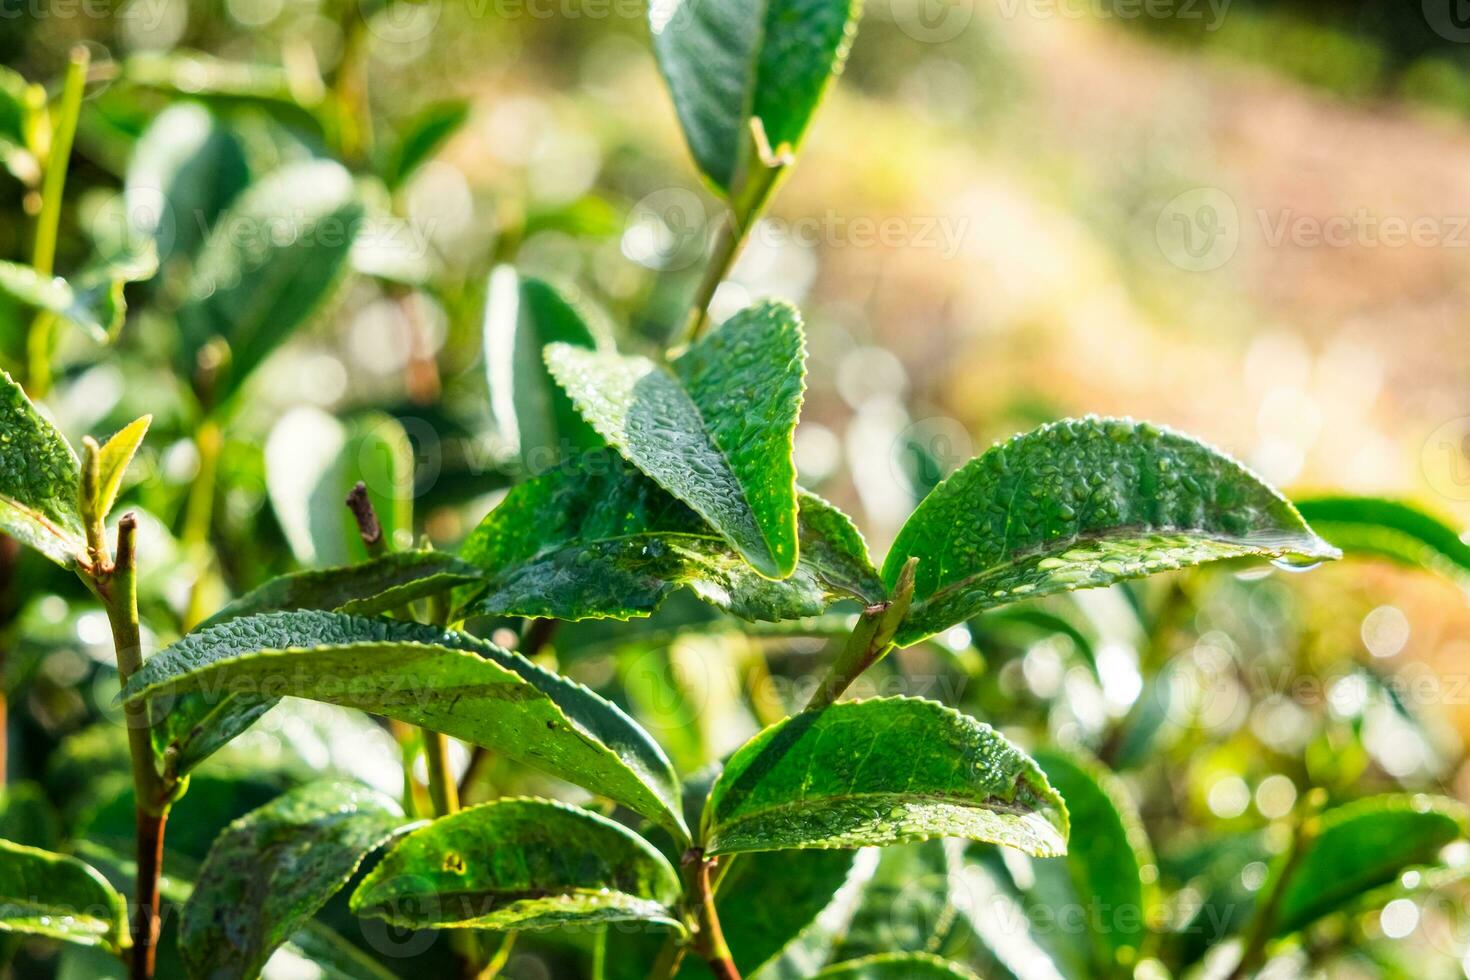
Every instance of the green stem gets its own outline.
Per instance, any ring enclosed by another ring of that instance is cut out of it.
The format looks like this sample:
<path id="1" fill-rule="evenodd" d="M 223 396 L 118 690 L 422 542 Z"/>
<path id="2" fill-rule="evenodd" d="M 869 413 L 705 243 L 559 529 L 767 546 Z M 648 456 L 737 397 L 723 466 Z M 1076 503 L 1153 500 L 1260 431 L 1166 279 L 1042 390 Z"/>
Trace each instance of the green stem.
<path id="1" fill-rule="evenodd" d="M 477 980 L 494 980 L 501 972 L 508 962 L 518 934 L 514 932 L 507 932 L 494 956 L 487 965 L 477 976 Z"/>
<path id="2" fill-rule="evenodd" d="M 1319 829 L 1318 815 L 1325 800 L 1326 792 L 1319 789 L 1309 794 L 1303 802 L 1299 812 L 1290 847 L 1263 903 L 1259 905 L 1252 919 L 1241 958 L 1227 980 L 1241 980 L 1256 973 L 1265 961 L 1266 947 L 1274 935 L 1280 906 L 1291 878 L 1305 856 Z"/>
<path id="3" fill-rule="evenodd" d="M 137 823 L 137 856 L 136 899 L 132 922 L 133 954 L 130 976 L 135 980 L 149 980 L 153 975 L 158 934 L 164 829 L 174 792 L 155 767 L 149 710 L 145 701 L 124 703 L 134 785 Z M 82 572 L 84 578 L 104 603 L 112 631 L 120 682 L 123 686 L 143 665 L 137 598 L 136 517 L 129 512 L 118 522 L 116 556 L 110 564 L 92 565 Z"/>
<path id="4" fill-rule="evenodd" d="M 716 905 L 714 889 L 711 885 L 711 872 L 717 863 L 715 859 L 706 859 L 702 850 L 694 848 L 685 857 L 686 895 L 692 900 L 697 921 L 697 929 L 694 936 L 694 950 L 703 958 L 717 980 L 741 980 L 721 928 Z"/>
<path id="5" fill-rule="evenodd" d="M 805 709 L 809 711 L 821 710 L 836 702 L 858 676 L 884 657 L 893 648 L 893 638 L 911 606 L 918 558 L 910 558 L 903 568 L 889 600 L 869 607 L 864 610 L 841 652 L 817 687 Z"/>
<path id="6" fill-rule="evenodd" d="M 677 345 L 686 346 L 697 340 L 709 325 L 709 306 L 719 286 L 728 275 L 740 253 L 752 228 L 789 167 L 790 155 L 771 152 L 757 120 L 752 120 L 754 139 L 747 174 L 734 194 L 716 238 L 710 259 L 692 300 L 690 313 Z"/>
<path id="7" fill-rule="evenodd" d="M 67 69 L 43 179 L 41 205 L 35 229 L 32 264 L 38 274 L 46 278 L 54 274 L 60 220 L 68 168 L 87 77 L 89 54 L 86 48 L 79 46 L 73 49 Z M 50 360 L 55 319 L 53 314 L 43 311 L 36 315 L 27 339 L 27 356 L 28 390 L 33 398 L 43 397 L 49 390 L 51 382 Z"/>
<path id="8" fill-rule="evenodd" d="M 442 817 L 459 811 L 458 786 L 448 760 L 448 738 L 440 733 L 423 730 L 428 776 L 428 785 L 436 816 Z"/>
<path id="9" fill-rule="evenodd" d="M 196 432 L 195 443 L 199 459 L 197 472 L 186 503 L 183 543 L 195 574 L 190 590 L 183 626 L 187 632 L 204 619 L 206 590 L 213 559 L 210 538 L 219 459 L 222 451 L 223 435 L 217 421 L 205 420 Z"/>

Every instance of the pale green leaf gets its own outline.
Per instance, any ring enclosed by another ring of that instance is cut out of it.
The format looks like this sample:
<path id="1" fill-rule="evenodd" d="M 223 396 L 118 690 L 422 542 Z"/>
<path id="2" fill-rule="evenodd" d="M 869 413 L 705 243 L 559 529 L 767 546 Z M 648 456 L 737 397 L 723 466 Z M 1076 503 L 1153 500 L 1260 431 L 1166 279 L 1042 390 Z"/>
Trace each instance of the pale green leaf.
<path id="1" fill-rule="evenodd" d="M 125 184 L 128 231 L 152 238 L 161 260 L 192 259 L 200 249 L 208 230 L 249 182 L 249 169 L 240 141 L 203 106 L 195 102 L 178 102 L 160 113 L 139 138 L 128 165 Z"/>
<path id="2" fill-rule="evenodd" d="M 425 825 L 399 840 L 352 895 L 351 907 L 356 913 L 376 916 L 404 928 L 538 929 L 626 921 L 642 921 L 680 927 L 677 912 L 681 884 L 672 866 L 651 844 L 618 823 L 568 804 L 534 799 L 508 799 L 474 807 Z"/>
<path id="3" fill-rule="evenodd" d="M 113 340 L 124 323 L 127 307 L 123 292 L 126 284 L 150 279 L 157 272 L 157 257 L 150 244 L 146 250 L 110 263 L 100 263 L 69 280 L 58 277 L 42 276 L 29 266 L 0 261 L 0 292 L 27 306 L 48 312 L 88 333 L 100 344 Z"/>
<path id="4" fill-rule="evenodd" d="M 297 561 L 306 566 L 340 566 L 369 557 L 355 520 L 344 500 L 358 481 L 364 483 L 388 546 L 412 531 L 414 488 L 414 453 L 402 424 L 392 417 L 374 411 L 345 422 L 313 406 L 298 406 L 281 417 L 267 439 L 265 449 L 267 494 Z"/>
<path id="5" fill-rule="evenodd" d="M 179 368 L 186 377 L 194 377 L 202 349 L 218 337 L 228 345 L 229 357 L 223 380 L 210 395 L 215 403 L 223 403 L 270 354 L 327 303 L 345 269 L 364 212 L 349 172 L 336 162 L 320 160 L 287 165 L 256 182 L 240 194 L 212 228 L 196 262 L 178 318 L 180 335 Z"/>
<path id="6" fill-rule="evenodd" d="M 0 372 L 0 463 L 0 529 L 64 567 L 70 567 L 85 550 L 85 538 L 79 508 L 78 488 L 80 463 L 64 437 L 41 415 L 20 386 L 4 372 Z"/>
<path id="7" fill-rule="evenodd" d="M 738 190 L 743 168 L 752 164 L 751 119 L 759 119 L 771 146 L 797 149 L 832 78 L 841 70 L 856 29 L 858 0 L 725 0 L 716 4 L 702 0 L 665 0 L 649 5 L 654 48 L 694 158 L 715 186 L 728 194 Z"/>
<path id="8" fill-rule="evenodd" d="M 795 570 L 798 556 L 796 482 L 791 447 L 805 387 L 805 343 L 798 312 L 786 304 L 764 303 L 742 311 L 696 343 L 667 369 L 648 359 L 554 344 L 547 348 L 547 365 L 586 419 L 635 466 L 709 522 L 759 573 L 770 578 L 783 579 Z"/>
<path id="9" fill-rule="evenodd" d="M 918 699 L 896 698 L 838 703 L 820 711 L 806 712 L 764 730 L 734 753 L 712 790 L 704 811 L 702 838 L 710 854 L 798 847 L 845 847 L 886 844 L 945 836 L 1005 844 L 1041 857 L 1065 852 L 1068 822 L 1064 804 L 1036 764 L 990 727 L 938 703 Z"/>
<path id="10" fill-rule="evenodd" d="M 1123 580 L 1227 558 L 1271 559 L 1305 565 L 1337 557 L 1339 553 L 1310 530 L 1290 502 L 1231 458 L 1184 435 L 1127 420 L 1087 418 L 1053 423 L 994 447 L 953 474 L 930 493 L 899 532 L 882 570 L 891 588 L 908 558 L 919 557 L 913 605 L 894 642 L 908 646 L 997 605 L 1058 592 L 1109 585 Z"/>
<path id="11" fill-rule="evenodd" d="M 364 859 L 398 832 L 405 822 L 401 808 L 385 796 L 351 783 L 312 783 L 292 791 L 234 822 L 217 838 L 198 875 L 193 891 L 183 908 L 180 926 L 180 949 L 191 976 L 205 980 L 255 977 L 274 951 L 305 926 L 326 901 L 346 884 Z"/>
<path id="12" fill-rule="evenodd" d="M 98 455 L 98 474 L 97 497 L 93 504 L 93 512 L 103 519 L 111 512 L 121 488 L 128 467 L 142 443 L 152 420 L 152 415 L 145 415 L 124 427 L 107 440 L 100 448 Z"/>
<path id="13" fill-rule="evenodd" d="M 115 950 L 129 946 L 124 900 L 98 871 L 77 859 L 0 839 L 0 932 L 26 934 L 88 946 L 99 946 Z"/>
<path id="14" fill-rule="evenodd" d="M 498 434 L 507 447 L 517 452 L 529 473 L 538 474 L 581 451 L 603 445 L 603 439 L 580 417 L 566 393 L 552 379 L 542 354 L 547 344 L 555 342 L 592 350 L 610 348 L 610 342 L 593 330 L 588 320 L 552 286 L 536 278 L 520 277 L 511 266 L 499 266 L 490 275 L 483 329 L 483 345 L 493 418 Z"/>
<path id="15" fill-rule="evenodd" d="M 706 601 L 747 620 L 779 621 L 819 615 L 836 599 L 855 598 L 866 604 L 880 601 L 883 591 L 862 539 L 847 517 L 813 494 L 799 493 L 801 557 L 794 574 L 778 582 L 760 576 L 701 518 L 611 452 L 582 456 L 542 477 L 517 486 L 468 538 L 460 552 L 465 561 L 486 571 L 489 589 L 470 607 L 477 612 L 570 619 L 644 617 L 658 608 L 673 591 L 686 586 Z"/>
<path id="16" fill-rule="evenodd" d="M 618 708 L 582 686 L 536 666 L 522 657 L 465 634 L 407 622 L 311 611 L 250 616 L 192 633 L 149 659 L 122 692 L 128 701 L 199 690 L 222 701 L 230 695 L 292 695 L 377 713 L 481 745 L 609 797 L 687 837 L 679 812 L 678 784 L 668 760 L 651 738 Z"/>

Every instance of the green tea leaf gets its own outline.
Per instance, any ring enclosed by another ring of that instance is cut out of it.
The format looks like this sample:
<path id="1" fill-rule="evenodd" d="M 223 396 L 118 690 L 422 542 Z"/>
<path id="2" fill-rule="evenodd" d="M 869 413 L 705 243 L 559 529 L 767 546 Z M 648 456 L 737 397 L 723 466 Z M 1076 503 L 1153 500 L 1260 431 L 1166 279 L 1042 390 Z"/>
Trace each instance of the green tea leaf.
<path id="1" fill-rule="evenodd" d="M 644 921 L 679 927 L 677 908 L 681 886 L 673 867 L 651 844 L 621 825 L 577 807 L 543 800 L 511 799 L 484 804 L 435 821 L 400 839 L 352 895 L 352 911 L 382 918 L 402 928 L 534 929 L 624 921 Z"/>
<path id="2" fill-rule="evenodd" d="M 1292 868 L 1272 923 L 1278 937 L 1301 929 L 1370 890 L 1389 883 L 1411 867 L 1436 863 L 1438 852 L 1447 844 L 1466 836 L 1467 809 L 1455 800 L 1418 796 L 1379 796 L 1360 800 L 1322 814 L 1320 826 L 1297 864 Z M 1265 888 L 1267 894 L 1282 870 L 1279 864 Z"/>
<path id="3" fill-rule="evenodd" d="M 202 100 L 217 110 L 246 107 L 262 110 L 285 124 L 305 130 L 310 136 L 320 139 L 324 132 L 321 120 L 314 111 L 320 100 L 319 93 L 303 87 L 294 87 L 292 78 L 284 68 L 258 63 L 225 60 L 202 52 L 178 49 L 170 51 L 144 51 L 129 56 L 122 64 L 122 79 L 134 85 L 163 90 L 187 99 Z"/>
<path id="4" fill-rule="evenodd" d="M 98 473 L 97 498 L 93 503 L 93 512 L 103 519 L 110 513 L 115 503 L 128 467 L 141 445 L 152 420 L 152 415 L 144 415 L 117 432 L 102 445 L 98 453 Z"/>
<path id="5" fill-rule="evenodd" d="M 744 854 L 723 877 L 717 897 L 717 907 L 725 937 L 742 975 L 751 975 L 777 955 L 818 917 L 852 874 L 855 852 L 830 850 L 791 851 Z"/>
<path id="6" fill-rule="evenodd" d="M 178 319 L 181 339 L 179 369 L 188 377 L 194 377 L 200 351 L 217 336 L 229 345 L 230 358 L 225 379 L 213 394 L 214 404 L 224 403 L 262 361 L 321 308 L 334 291 L 346 264 L 364 212 L 347 169 L 334 162 L 321 160 L 287 165 L 245 189 L 212 229 L 196 263 Z"/>
<path id="7" fill-rule="evenodd" d="M 443 593 L 483 577 L 479 571 L 448 554 L 436 552 L 405 552 L 388 554 L 358 565 L 322 570 L 310 570 L 279 576 L 231 603 L 200 626 L 205 629 L 234 619 L 275 611 L 312 610 L 338 611 L 366 616 L 389 612 L 417 599 Z M 278 699 L 251 693 L 214 695 L 195 691 L 179 695 L 154 728 L 155 751 L 166 768 L 177 775 L 186 774 L 260 719 Z"/>
<path id="8" fill-rule="evenodd" d="M 645 358 L 593 352 L 558 343 L 547 347 L 547 362 L 555 379 L 566 389 L 585 418 L 635 466 L 707 520 L 757 571 L 768 578 L 783 579 L 794 572 L 798 558 L 796 489 L 792 442 L 805 388 L 805 343 L 798 311 L 785 304 L 765 303 L 746 309 L 697 342 L 666 370 Z"/>
<path id="9" fill-rule="evenodd" d="M 0 529 L 64 567 L 70 567 L 85 550 L 85 536 L 79 511 L 78 490 L 80 463 L 64 437 L 38 411 L 20 386 L 4 372 L 0 372 L 0 461 Z"/>
<path id="10" fill-rule="evenodd" d="M 551 286 L 539 279 L 520 277 L 511 266 L 499 266 L 490 275 L 484 322 L 484 352 L 493 418 L 501 439 L 518 454 L 529 472 L 538 474 L 583 450 L 604 445 L 603 440 L 577 412 L 567 394 L 553 381 L 542 354 L 547 344 L 555 342 L 592 350 L 611 348 L 611 342 L 595 333 L 586 319 Z"/>
<path id="11" fill-rule="evenodd" d="M 651 738 L 618 708 L 582 686 L 536 666 L 524 658 L 464 634 L 401 621 L 360 618 L 337 613 L 304 611 L 245 617 L 192 633 L 149 659 L 122 692 L 127 701 L 198 690 L 222 700 L 228 695 L 290 695 L 367 710 L 481 745 L 606 796 L 668 827 L 680 839 L 688 838 L 679 813 L 679 787 L 668 760 Z"/>
<path id="12" fill-rule="evenodd" d="M 834 965 L 816 974 L 817 978 L 836 980 L 980 980 L 977 975 L 964 966 L 926 953 L 885 953 Z"/>
<path id="13" fill-rule="evenodd" d="M 128 230 L 152 238 L 161 261 L 192 258 L 198 253 L 207 232 L 250 181 L 249 169 L 241 143 L 202 104 L 180 101 L 161 112 L 138 139 L 128 166 L 125 184 Z"/>
<path id="14" fill-rule="evenodd" d="M 99 343 L 107 343 L 114 339 L 124 323 L 127 307 L 124 297 L 125 284 L 150 279 L 157 271 L 157 256 L 150 246 L 148 250 L 112 263 L 104 263 L 82 272 L 71 281 L 59 277 L 41 276 L 28 266 L 0 261 L 0 292 L 27 306 L 46 311 L 87 332 Z"/>
<path id="15" fill-rule="evenodd" d="M 24 77 L 0 65 L 0 166 L 4 166 L 13 176 L 33 186 L 40 182 L 42 175 L 40 165 L 33 152 L 29 133 L 32 127 L 32 115 L 35 107 L 44 106 L 46 98 L 44 88 L 27 82 Z"/>
<path id="16" fill-rule="evenodd" d="M 1350 555 L 1382 558 L 1440 575 L 1470 591 L 1470 545 L 1448 524 L 1424 510 L 1406 502 L 1371 497 L 1327 496 L 1296 501 L 1300 512 L 1324 538 Z"/>
<path id="17" fill-rule="evenodd" d="M 339 611 L 362 616 L 373 616 L 397 609 L 412 601 L 447 592 L 458 586 L 484 578 L 482 571 L 445 552 L 409 551 L 387 554 L 359 564 L 328 569 L 303 571 L 279 576 L 230 603 L 199 627 L 214 626 L 232 619 L 274 611 L 314 610 Z"/>
<path id="18" fill-rule="evenodd" d="M 16 933 L 117 950 L 129 946 L 125 902 L 97 870 L 73 858 L 0 839 L 0 932 Z"/>
<path id="19" fill-rule="evenodd" d="M 489 589 L 469 607 L 476 612 L 569 620 L 596 618 L 625 619 L 652 614 L 674 591 L 686 586 L 706 601 L 746 620 L 780 621 L 818 615 L 834 600 L 852 597 L 869 605 L 884 594 L 861 537 L 846 516 L 812 494 L 800 493 L 799 531 L 802 553 L 795 573 L 782 582 L 761 577 L 697 515 L 613 453 L 582 456 L 537 479 L 518 485 L 470 536 L 460 550 L 463 559 L 487 572 Z"/>
<path id="20" fill-rule="evenodd" d="M 1079 908 L 1106 910 L 1088 917 L 1088 935 L 1081 940 L 1090 948 L 1090 976 L 1132 976 L 1131 964 L 1137 960 L 1145 937 L 1149 910 L 1153 901 L 1152 891 L 1144 886 L 1145 872 L 1156 872 L 1149 842 L 1136 812 L 1121 783 L 1097 762 L 1051 750 L 1042 750 L 1034 755 L 1051 784 L 1066 802 L 1071 822 L 1087 831 L 1072 836 L 1066 857 L 1053 860 L 1063 863 L 1071 888 L 1069 898 Z M 1039 868 L 1053 863 L 1049 861 L 1039 863 Z"/>
<path id="21" fill-rule="evenodd" d="M 383 165 L 382 178 L 390 190 L 397 190 L 462 127 L 470 116 L 470 104 L 462 99 L 433 104 L 425 108 L 403 127 L 401 136 Z"/>
<path id="22" fill-rule="evenodd" d="M 743 171 L 753 154 L 749 120 L 759 119 L 771 146 L 797 149 L 830 82 L 841 69 L 856 30 L 858 0 L 737 0 L 715 4 L 698 0 L 670 0 L 649 5 L 656 57 L 673 96 L 675 107 L 695 161 L 716 187 L 729 194 L 738 190 Z"/>
<path id="23" fill-rule="evenodd" d="M 836 945 L 826 962 L 835 963 L 898 950 L 941 949 L 956 920 L 951 881 L 958 853 L 966 844 L 959 840 L 934 839 L 913 843 L 888 846 L 878 851 L 876 869 L 865 884 Z"/>
<path id="24" fill-rule="evenodd" d="M 894 698 L 838 703 L 820 711 L 802 713 L 764 730 L 734 753 L 712 790 L 704 812 L 702 838 L 709 854 L 789 848 L 879 845 L 944 836 L 1001 843 L 1041 857 L 1065 852 L 1068 822 L 1064 804 L 1036 764 L 990 727 L 937 703 L 920 699 Z"/>
<path id="25" fill-rule="evenodd" d="M 397 833 L 405 821 L 398 804 L 376 792 L 351 783 L 313 783 L 293 790 L 231 824 L 214 842 L 180 918 L 180 948 L 191 977 L 213 980 L 254 978 L 272 954 L 312 917 L 351 877 L 365 858 Z"/>
<path id="26" fill-rule="evenodd" d="M 988 609 L 1024 598 L 1099 586 L 1220 559 L 1253 557 L 1307 564 L 1338 557 L 1338 551 L 1315 535 L 1288 501 L 1233 460 L 1206 445 L 1171 431 L 1126 420 L 1088 418 L 1054 423 L 995 446 L 957 471 L 931 492 L 900 531 L 883 566 L 883 579 L 892 587 L 909 556 L 919 558 L 913 605 L 894 642 L 908 646 Z"/>

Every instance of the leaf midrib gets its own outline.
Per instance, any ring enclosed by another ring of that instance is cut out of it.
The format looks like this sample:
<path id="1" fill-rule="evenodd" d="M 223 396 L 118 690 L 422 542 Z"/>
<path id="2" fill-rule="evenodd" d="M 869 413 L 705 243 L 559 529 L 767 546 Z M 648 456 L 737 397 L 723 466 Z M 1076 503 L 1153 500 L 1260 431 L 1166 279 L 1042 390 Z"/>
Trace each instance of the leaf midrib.
<path id="1" fill-rule="evenodd" d="M 765 818 L 778 813 L 804 808 L 812 808 L 831 803 L 836 804 L 874 800 L 914 801 L 928 803 L 960 805 L 968 809 L 975 809 L 1020 816 L 1045 816 L 1041 810 L 1010 802 L 993 795 L 982 800 L 932 792 L 884 791 L 867 793 L 850 793 L 834 796 L 795 800 L 785 803 L 771 805 L 747 812 L 729 820 L 721 821 L 717 818 L 714 829 L 716 838 L 731 828 L 737 828 L 753 820 Z"/>

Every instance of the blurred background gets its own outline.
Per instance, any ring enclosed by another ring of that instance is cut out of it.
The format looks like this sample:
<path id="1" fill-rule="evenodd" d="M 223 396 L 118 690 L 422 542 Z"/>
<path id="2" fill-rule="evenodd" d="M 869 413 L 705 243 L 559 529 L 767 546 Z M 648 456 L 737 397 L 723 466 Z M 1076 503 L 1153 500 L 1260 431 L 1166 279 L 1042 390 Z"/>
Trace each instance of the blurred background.
<path id="1" fill-rule="evenodd" d="M 811 351 L 809 390 L 796 445 L 802 481 L 852 513 L 878 556 L 926 489 L 994 441 L 1058 417 L 1096 412 L 1163 422 L 1224 447 L 1288 492 L 1330 490 L 1410 498 L 1462 529 L 1470 519 L 1470 20 L 1456 0 L 1332 2 L 1277 0 L 869 0 L 846 71 L 815 123 L 801 158 L 715 302 L 717 317 L 767 295 L 792 300 L 805 312 Z M 392 196 L 401 224 L 382 246 L 435 266 L 433 289 L 406 278 L 352 277 L 324 316 L 266 362 L 226 431 L 205 607 L 277 570 L 352 557 L 314 534 L 305 502 L 325 476 L 293 464 L 357 448 L 357 460 L 406 460 L 375 486 L 402 534 L 452 548 L 525 469 L 494 422 L 481 343 L 487 276 L 501 262 L 554 282 L 605 314 L 626 350 L 663 344 L 682 322 L 720 206 L 698 180 L 649 49 L 645 5 L 631 0 L 471 0 L 350 6 L 324 0 L 76 0 L 0 0 L 0 62 L 51 86 L 78 42 L 92 49 L 92 79 L 77 141 L 61 266 L 74 265 L 106 234 L 136 139 L 165 104 L 197 94 L 235 124 L 254 162 L 312 155 L 322 134 L 301 118 L 352 51 L 369 126 L 356 139 L 361 159 L 379 161 L 429 107 L 463 102 L 466 121 Z M 1128 774 L 1165 866 L 1197 834 L 1265 828 L 1313 784 L 1340 795 L 1406 787 L 1470 798 L 1462 744 L 1470 732 L 1470 608 L 1461 584 L 1385 565 L 1354 561 L 1303 575 L 1178 575 L 1157 586 L 1080 597 L 1080 636 L 1043 642 L 974 630 L 904 654 L 895 670 L 960 680 L 947 699 L 1037 737 L 1080 737 Z M 165 358 L 169 319 L 140 302 L 117 352 L 67 337 L 52 409 L 70 435 L 106 431 L 147 410 L 157 416 L 133 500 L 158 518 L 158 547 L 187 555 L 181 516 L 200 461 L 186 387 Z M 761 718 L 760 705 L 705 711 L 696 723 L 634 683 L 593 642 L 557 650 L 588 683 L 622 685 L 686 771 L 739 743 Z M 41 743 L 79 728 L 89 710 L 64 669 L 21 657 L 10 682 L 32 692 L 29 725 Z M 47 631 L 89 671 L 98 627 L 58 589 L 28 607 L 22 647 Z M 1417 937 L 1429 955 L 1405 974 L 1459 976 L 1464 930 L 1430 936 L 1417 905 L 1411 922 L 1372 915 L 1353 925 L 1373 941 Z M 0 257 L 25 260 L 35 195 L 22 181 L 0 181 Z M 1167 710 L 1139 742 L 1138 707 L 1168 666 L 1189 674 L 1192 708 Z M 169 575 L 163 570 L 155 605 L 177 627 L 198 575 Z M 820 647 L 793 643 L 768 653 L 776 680 L 809 670 Z M 1329 975 L 1393 975 L 1394 952 L 1329 970 Z M 1070 645 L 1087 641 L 1100 666 L 1079 676 Z M 710 652 L 679 653 L 711 687 Z"/>

